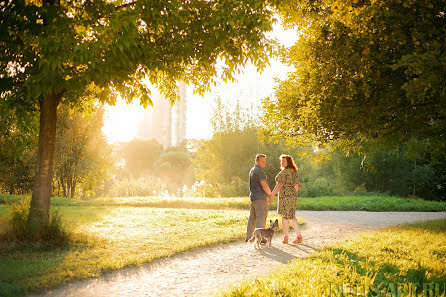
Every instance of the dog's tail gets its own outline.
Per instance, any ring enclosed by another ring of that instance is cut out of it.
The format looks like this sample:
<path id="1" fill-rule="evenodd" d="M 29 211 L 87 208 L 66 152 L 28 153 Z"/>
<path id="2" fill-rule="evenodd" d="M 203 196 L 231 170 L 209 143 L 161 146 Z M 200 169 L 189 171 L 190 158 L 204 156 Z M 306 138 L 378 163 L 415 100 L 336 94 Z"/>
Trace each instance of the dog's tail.
<path id="1" fill-rule="evenodd" d="M 251 244 L 255 239 L 255 236 L 254 235 L 248 240 Z"/>

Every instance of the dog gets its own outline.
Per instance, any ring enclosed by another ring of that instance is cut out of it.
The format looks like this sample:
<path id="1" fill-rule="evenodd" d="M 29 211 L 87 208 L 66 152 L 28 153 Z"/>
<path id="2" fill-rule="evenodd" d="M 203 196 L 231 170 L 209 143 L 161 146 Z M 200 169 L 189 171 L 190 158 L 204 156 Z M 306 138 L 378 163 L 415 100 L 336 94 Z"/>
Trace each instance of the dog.
<path id="1" fill-rule="evenodd" d="M 277 218 L 274 222 L 270 219 L 270 226 L 268 229 L 264 228 L 256 228 L 253 234 L 253 235 L 249 241 L 251 243 L 255 241 L 254 246 L 255 249 L 260 249 L 260 244 L 264 242 L 265 239 L 269 247 L 271 247 L 271 243 L 274 232 L 278 230 L 279 226 L 278 220 Z"/>

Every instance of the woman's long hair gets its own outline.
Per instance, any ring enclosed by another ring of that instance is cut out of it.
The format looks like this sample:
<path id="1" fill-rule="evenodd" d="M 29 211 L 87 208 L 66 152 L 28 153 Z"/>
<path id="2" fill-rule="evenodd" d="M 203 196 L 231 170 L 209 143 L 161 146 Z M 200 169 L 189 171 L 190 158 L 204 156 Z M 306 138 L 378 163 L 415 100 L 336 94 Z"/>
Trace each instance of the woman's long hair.
<path id="1" fill-rule="evenodd" d="M 287 162 L 287 167 L 285 168 L 281 167 L 282 170 L 288 168 L 289 168 L 293 169 L 296 173 L 298 169 L 292 157 L 293 156 L 282 154 L 279 159 L 282 160 L 282 158 L 286 158 Z"/>

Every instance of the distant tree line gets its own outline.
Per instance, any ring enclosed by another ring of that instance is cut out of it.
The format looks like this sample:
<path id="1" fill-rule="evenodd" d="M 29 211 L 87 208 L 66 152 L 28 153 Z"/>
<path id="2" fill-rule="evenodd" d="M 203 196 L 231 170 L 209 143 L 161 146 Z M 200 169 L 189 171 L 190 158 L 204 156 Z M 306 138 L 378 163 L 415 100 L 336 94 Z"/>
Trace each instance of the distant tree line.
<path id="1" fill-rule="evenodd" d="M 432 200 L 446 200 L 446 162 L 433 158 L 424 148 L 424 143 L 414 140 L 403 142 L 399 146 L 390 148 L 371 141 L 357 154 L 346 155 L 344 151 L 336 147 L 336 143 L 320 148 L 312 146 L 290 148 L 285 141 L 261 141 L 258 136 L 262 129 L 253 110 L 241 108 L 238 104 L 233 108 L 217 99 L 216 109 L 212 116 L 214 133 L 211 139 L 197 142 L 193 160 L 196 180 L 205 181 L 197 184 L 201 192 L 208 196 L 248 196 L 248 173 L 254 162 L 254 158 L 257 153 L 267 154 L 267 165 L 265 169 L 270 187 L 275 185 L 274 178 L 280 169 L 279 156 L 283 153 L 290 154 L 294 157 L 298 167 L 301 182 L 300 195 L 310 197 L 328 195 L 364 194 L 370 192 L 374 192 L 407 197 L 412 196 Z"/>
<path id="2" fill-rule="evenodd" d="M 54 196 L 77 198 L 87 198 L 95 196 L 135 196 L 158 195 L 166 191 L 175 193 L 185 185 L 192 185 L 194 181 L 191 154 L 184 144 L 164 149 L 156 140 L 135 139 L 129 142 L 112 145 L 108 144 L 102 131 L 104 108 L 95 108 L 82 112 L 73 110 L 66 106 L 61 106 L 58 110 L 58 118 L 56 138 L 55 168 L 53 177 L 52 190 Z M 18 120 L 14 113 L 2 108 L 0 148 L 0 191 L 9 194 L 30 194 L 32 189 L 37 153 L 38 126 L 36 117 L 30 117 L 24 122 Z"/>
<path id="3" fill-rule="evenodd" d="M 300 195 L 308 197 L 331 195 L 361 194 L 375 192 L 401 196 L 412 196 L 432 200 L 445 200 L 446 163 L 432 158 L 426 151 L 423 143 L 415 140 L 402 143 L 396 148 L 389 149 L 371 141 L 362 153 L 348 156 L 334 145 L 321 148 L 313 147 L 290 147 L 283 141 L 261 141 L 258 136 L 261 129 L 255 110 L 237 105 L 224 104 L 218 97 L 212 118 L 213 136 L 206 140 L 190 140 L 176 147 L 163 148 L 156 140 L 138 139 L 112 146 L 107 143 L 101 129 L 104 110 L 98 107 L 89 112 L 76 112 L 64 106 L 58 109 L 59 117 L 56 141 L 55 173 L 53 179 L 53 192 L 56 196 L 86 198 L 97 196 L 146 196 L 164 194 L 203 196 L 247 196 L 249 192 L 247 175 L 254 162 L 254 158 L 257 153 L 267 154 L 267 165 L 265 169 L 271 188 L 275 183 L 274 178 L 280 169 L 279 156 L 283 153 L 291 154 L 297 162 L 301 182 Z M 27 194 L 31 193 L 36 153 L 37 129 L 36 118 L 29 117 L 26 123 L 18 121 L 11 111 L 5 110 L 0 121 L 2 132 L 0 140 L 0 188 L 2 192 L 13 194 Z"/>

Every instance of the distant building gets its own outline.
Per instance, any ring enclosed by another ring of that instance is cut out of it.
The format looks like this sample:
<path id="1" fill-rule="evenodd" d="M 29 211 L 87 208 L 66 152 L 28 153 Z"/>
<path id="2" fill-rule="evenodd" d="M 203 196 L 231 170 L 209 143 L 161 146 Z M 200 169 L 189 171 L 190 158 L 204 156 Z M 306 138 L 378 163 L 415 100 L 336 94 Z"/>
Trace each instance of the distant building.
<path id="1" fill-rule="evenodd" d="M 147 139 L 156 139 L 164 148 L 177 145 L 185 139 L 186 135 L 186 113 L 187 109 L 186 86 L 184 83 L 179 83 L 178 88 L 180 99 L 172 107 L 168 100 L 166 100 L 164 96 L 157 91 L 153 90 L 152 93 L 153 107 L 148 107 L 145 111 L 144 120 L 140 125 L 138 130 L 137 137 Z"/>

